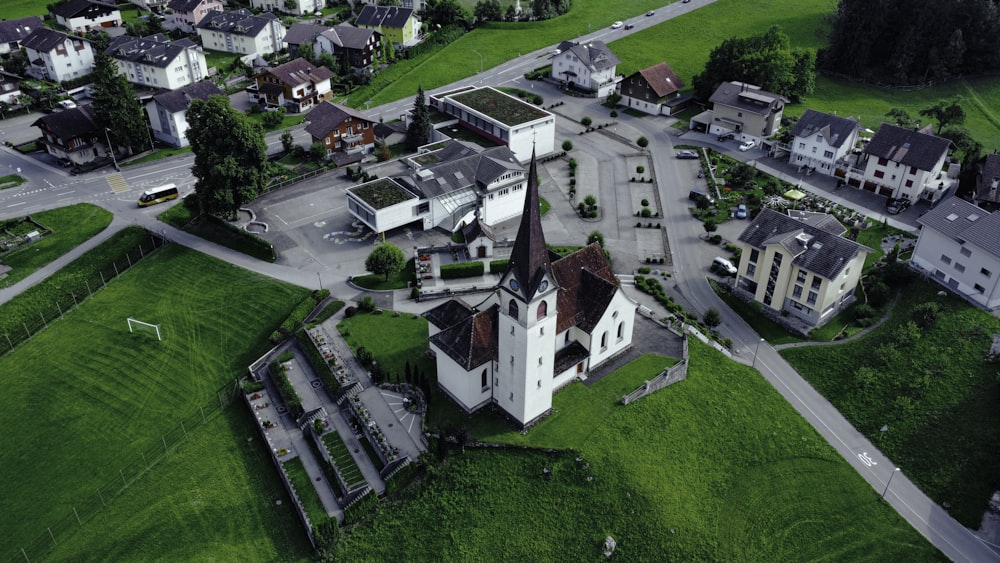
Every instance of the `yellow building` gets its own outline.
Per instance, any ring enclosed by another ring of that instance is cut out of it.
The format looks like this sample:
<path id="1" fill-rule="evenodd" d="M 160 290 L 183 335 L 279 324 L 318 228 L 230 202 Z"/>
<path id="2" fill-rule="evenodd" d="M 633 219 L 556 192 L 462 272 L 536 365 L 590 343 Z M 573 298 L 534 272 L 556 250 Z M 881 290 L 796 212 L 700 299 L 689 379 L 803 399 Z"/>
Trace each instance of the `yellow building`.
<path id="1" fill-rule="evenodd" d="M 365 5 L 354 24 L 359 28 L 376 30 L 383 35 L 382 41 L 390 41 L 397 46 L 413 46 L 418 38 L 419 28 L 419 22 L 413 9 L 395 6 L 387 6 Z"/>

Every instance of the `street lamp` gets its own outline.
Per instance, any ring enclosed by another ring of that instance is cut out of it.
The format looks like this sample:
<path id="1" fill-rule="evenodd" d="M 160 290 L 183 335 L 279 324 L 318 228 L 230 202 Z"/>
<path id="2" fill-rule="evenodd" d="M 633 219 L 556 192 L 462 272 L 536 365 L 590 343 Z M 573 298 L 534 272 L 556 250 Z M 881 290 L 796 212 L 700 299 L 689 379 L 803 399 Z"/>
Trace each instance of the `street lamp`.
<path id="1" fill-rule="evenodd" d="M 890 477 L 887 483 L 882 495 L 882 499 L 886 499 L 885 498 L 893 477 L 896 473 L 900 471 L 900 467 L 896 467 L 892 473 L 891 472 Z"/>
<path id="2" fill-rule="evenodd" d="M 479 56 L 480 60 L 480 68 L 479 72 L 482 73 L 483 71 L 484 62 L 483 61 L 483 57 L 477 50 L 473 50 L 473 52 L 477 54 Z"/>
<path id="3" fill-rule="evenodd" d="M 754 357 L 752 363 L 752 369 L 755 368 L 755 365 L 759 348 L 761 343 L 765 341 L 765 339 L 764 338 L 760 338 L 757 343 L 757 344 L 755 348 Z"/>
<path id="4" fill-rule="evenodd" d="M 319 271 L 317 271 L 317 273 L 319 284 L 319 288 L 322 292 L 323 289 L 323 285 L 322 283 L 321 272 Z"/>
<path id="5" fill-rule="evenodd" d="M 105 126 L 104 130 L 106 138 L 108 145 L 108 151 L 112 158 L 114 166 L 116 171 L 120 171 L 120 169 L 114 154 L 114 150 L 111 143 L 109 135 L 109 130 Z"/>

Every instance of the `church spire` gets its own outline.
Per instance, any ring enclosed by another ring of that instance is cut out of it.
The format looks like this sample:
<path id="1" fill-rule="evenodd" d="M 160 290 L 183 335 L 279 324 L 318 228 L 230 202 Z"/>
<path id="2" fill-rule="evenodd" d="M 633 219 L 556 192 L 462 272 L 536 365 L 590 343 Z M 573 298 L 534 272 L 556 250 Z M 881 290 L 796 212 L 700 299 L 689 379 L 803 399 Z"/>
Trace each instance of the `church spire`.
<path id="1" fill-rule="evenodd" d="M 508 272 L 512 274 L 519 284 L 521 294 L 527 301 L 532 299 L 544 277 L 551 269 L 548 252 L 541 224 L 535 150 L 533 150 L 528 174 L 527 187 L 521 220 L 508 266 Z"/>

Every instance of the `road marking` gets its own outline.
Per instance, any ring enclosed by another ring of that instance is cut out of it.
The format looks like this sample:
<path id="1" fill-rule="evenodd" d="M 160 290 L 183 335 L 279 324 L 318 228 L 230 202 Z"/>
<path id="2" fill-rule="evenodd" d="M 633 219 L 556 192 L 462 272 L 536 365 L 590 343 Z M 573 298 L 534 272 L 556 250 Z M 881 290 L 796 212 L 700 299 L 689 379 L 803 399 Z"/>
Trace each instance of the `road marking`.
<path id="1" fill-rule="evenodd" d="M 862 463 L 869 467 L 877 465 L 877 462 L 872 459 L 867 453 L 868 452 L 864 452 L 858 455 L 858 457 Z"/>
<path id="2" fill-rule="evenodd" d="M 107 183 L 108 183 L 114 193 L 122 193 L 130 190 L 128 183 L 120 173 L 117 173 L 106 176 Z"/>
<path id="3" fill-rule="evenodd" d="M 8 208 L 22 205 L 24 205 L 28 202 L 19 202 L 21 203 L 12 204 L 7 206 Z"/>
<path id="4" fill-rule="evenodd" d="M 74 191 L 76 190 L 71 190 L 69 191 L 60 193 L 56 193 L 55 195 L 60 196 L 62 196 L 76 192 Z"/>

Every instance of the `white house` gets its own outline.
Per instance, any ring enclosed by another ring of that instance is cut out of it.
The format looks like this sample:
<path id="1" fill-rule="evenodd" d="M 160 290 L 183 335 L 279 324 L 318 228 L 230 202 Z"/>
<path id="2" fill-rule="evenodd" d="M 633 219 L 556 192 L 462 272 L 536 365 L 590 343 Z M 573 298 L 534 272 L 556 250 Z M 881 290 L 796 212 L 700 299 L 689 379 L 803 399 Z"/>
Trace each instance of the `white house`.
<path id="1" fill-rule="evenodd" d="M 121 26 L 123 21 L 121 13 L 113 2 L 105 2 L 97 0 L 69 0 L 52 8 L 52 13 L 59 25 L 73 32 L 86 32 L 103 28 Z"/>
<path id="2" fill-rule="evenodd" d="M 533 151 L 543 155 L 554 151 L 555 135 L 555 118 L 553 114 L 533 105 L 489 87 L 479 88 L 466 88 L 429 97 L 429 104 L 444 113 L 455 117 L 464 126 L 500 143 L 507 145 L 520 162 L 527 162 Z"/>
<path id="3" fill-rule="evenodd" d="M 286 0 L 250 0 L 250 4 L 252 8 L 263 11 L 276 12 L 282 12 L 297 15 L 297 16 L 310 15 L 321 10 L 326 7 L 325 0 L 291 0 L 291 3 Z"/>
<path id="4" fill-rule="evenodd" d="M 848 184 L 861 187 L 892 198 L 904 198 L 913 203 L 921 199 L 935 203 L 958 186 L 960 167 L 957 162 L 948 162 L 948 169 L 944 170 L 951 141 L 932 135 L 930 125 L 917 131 L 884 123 L 864 149 L 861 161 L 856 168 L 847 172 Z"/>
<path id="5" fill-rule="evenodd" d="M 821 174 L 833 175 L 837 167 L 837 163 L 846 163 L 847 159 L 858 140 L 860 125 L 856 120 L 833 115 L 808 109 L 797 121 L 791 132 L 793 137 L 789 162 L 794 165 L 813 169 Z"/>
<path id="6" fill-rule="evenodd" d="M 9 74 L 5 72 L 0 72 L 0 102 L 10 105 L 16 105 L 21 97 L 20 78 L 14 75 Z"/>
<path id="7" fill-rule="evenodd" d="M 758 86 L 741 82 L 723 82 L 710 97 L 713 107 L 692 118 L 689 124 L 690 129 L 716 135 L 731 135 L 741 141 L 753 141 L 758 144 L 764 139 L 773 135 L 780 129 L 784 106 L 790 101 L 783 96 L 763 90 Z"/>
<path id="8" fill-rule="evenodd" d="M 31 124 L 41 131 L 41 141 L 49 154 L 61 159 L 65 159 L 75 164 L 85 164 L 93 161 L 100 157 L 107 157 L 109 153 L 106 145 L 104 131 L 98 124 L 89 104 L 45 115 Z"/>
<path id="9" fill-rule="evenodd" d="M 265 55 L 281 50 L 286 29 L 279 19 L 273 13 L 265 13 L 257 16 L 244 9 L 230 12 L 208 12 L 197 25 L 197 31 L 205 48 L 218 51 L 233 53 Z"/>
<path id="10" fill-rule="evenodd" d="M 224 8 L 223 0 L 170 0 L 168 6 L 170 12 L 164 25 L 167 29 L 178 29 L 186 33 L 193 33 L 198 23 L 210 12 L 222 12 Z"/>
<path id="11" fill-rule="evenodd" d="M 20 48 L 20 42 L 24 39 L 34 30 L 43 27 L 43 23 L 40 17 L 33 16 L 17 19 L 0 21 L 0 55 L 5 55 Z"/>
<path id="12" fill-rule="evenodd" d="M 144 10 L 153 12 L 156 14 L 160 14 L 164 8 L 168 7 L 168 0 L 128 0 L 132 3 Z"/>
<path id="13" fill-rule="evenodd" d="M 937 205 L 918 219 L 921 229 L 912 257 L 911 264 L 954 292 L 980 307 L 993 311 L 1000 308 L 1000 228 L 1000 213 L 992 213 L 957 197 L 950 197 Z"/>
<path id="14" fill-rule="evenodd" d="M 207 64 L 202 48 L 187 38 L 171 42 L 165 35 L 157 34 L 141 38 L 137 38 L 126 35 L 113 39 L 105 53 L 115 59 L 120 72 L 132 83 L 155 88 L 175 89 L 198 82 L 207 76 Z"/>
<path id="15" fill-rule="evenodd" d="M 557 47 L 557 53 L 552 59 L 552 78 L 572 86 L 595 93 L 596 97 L 603 98 L 614 92 L 616 85 L 616 66 L 620 61 L 604 42 L 594 40 L 583 44 L 565 40 Z"/>
<path id="16" fill-rule="evenodd" d="M 522 218 L 506 272 L 488 298 L 474 308 L 456 298 L 423 314 L 428 320 L 430 348 L 436 359 L 439 387 L 463 409 L 470 413 L 492 403 L 521 427 L 529 425 L 551 411 L 553 393 L 631 347 L 636 304 L 622 292 L 599 245 L 595 243 L 561 259 L 547 250 L 541 223 L 535 161 L 532 157 Z"/>
<path id="17" fill-rule="evenodd" d="M 26 73 L 34 78 L 56 82 L 60 82 L 89 74 L 94 67 L 94 51 L 89 40 L 72 36 L 43 27 L 36 29 L 22 41 L 29 63 Z"/>
<path id="18" fill-rule="evenodd" d="M 176 147 L 184 147 L 190 144 L 186 136 L 188 125 L 185 113 L 194 99 L 207 100 L 210 95 L 225 95 L 213 82 L 203 81 L 187 86 L 155 95 L 144 105 L 155 138 L 160 141 Z"/>

